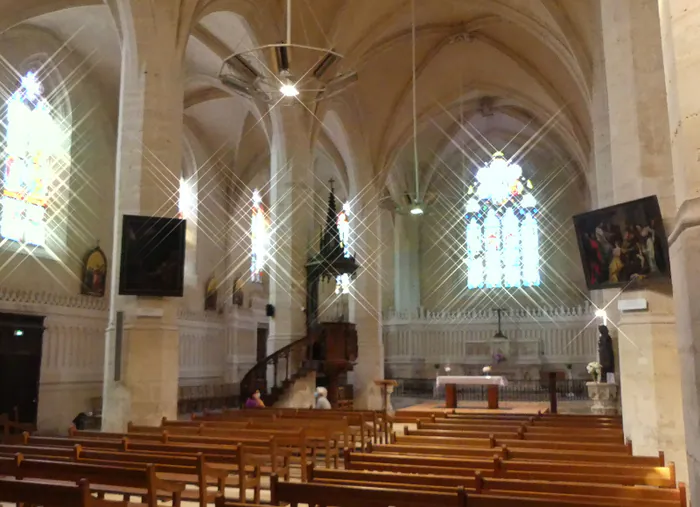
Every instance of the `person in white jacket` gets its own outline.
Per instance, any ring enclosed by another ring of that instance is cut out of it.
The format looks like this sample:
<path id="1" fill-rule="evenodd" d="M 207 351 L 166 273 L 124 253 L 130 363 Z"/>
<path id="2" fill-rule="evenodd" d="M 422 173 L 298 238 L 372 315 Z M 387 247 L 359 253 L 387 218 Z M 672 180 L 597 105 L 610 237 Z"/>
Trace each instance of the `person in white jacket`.
<path id="1" fill-rule="evenodd" d="M 316 401 L 315 405 L 315 409 L 326 410 L 331 410 L 332 408 L 330 403 L 327 397 L 328 393 L 326 388 L 322 387 L 317 387 L 315 394 Z"/>

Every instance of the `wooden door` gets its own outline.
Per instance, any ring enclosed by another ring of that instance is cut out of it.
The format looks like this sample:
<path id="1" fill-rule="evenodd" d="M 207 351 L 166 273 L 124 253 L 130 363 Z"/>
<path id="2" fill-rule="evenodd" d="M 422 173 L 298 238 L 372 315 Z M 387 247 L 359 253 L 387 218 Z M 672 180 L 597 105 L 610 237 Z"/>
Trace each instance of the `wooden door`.
<path id="1" fill-rule="evenodd" d="M 6 413 L 13 416 L 14 407 L 17 407 L 20 422 L 35 424 L 37 415 L 40 373 L 43 331 L 43 317 L 9 314 L 0 313 L 0 413 Z"/>

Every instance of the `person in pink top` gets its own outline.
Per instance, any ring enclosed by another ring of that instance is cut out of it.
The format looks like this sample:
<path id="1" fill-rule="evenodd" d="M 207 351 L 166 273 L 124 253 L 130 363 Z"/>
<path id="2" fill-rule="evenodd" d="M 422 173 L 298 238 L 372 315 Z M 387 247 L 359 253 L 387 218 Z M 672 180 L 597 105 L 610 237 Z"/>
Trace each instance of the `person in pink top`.
<path id="1" fill-rule="evenodd" d="M 256 390 L 247 400 L 245 406 L 246 409 L 261 408 L 265 408 L 265 405 L 261 398 L 260 390 Z"/>

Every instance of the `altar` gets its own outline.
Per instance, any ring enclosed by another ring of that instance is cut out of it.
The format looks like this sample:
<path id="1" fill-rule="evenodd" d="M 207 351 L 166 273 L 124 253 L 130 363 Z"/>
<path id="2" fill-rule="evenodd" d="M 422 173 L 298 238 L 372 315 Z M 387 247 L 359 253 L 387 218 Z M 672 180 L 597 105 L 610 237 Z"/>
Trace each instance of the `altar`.
<path id="1" fill-rule="evenodd" d="M 506 386 L 508 383 L 506 378 L 502 376 L 438 376 L 436 380 L 436 387 L 445 386 L 445 394 L 446 408 L 457 408 L 457 400 L 456 385 L 484 385 L 488 386 L 487 390 L 488 398 L 488 409 L 499 409 L 499 386 Z"/>

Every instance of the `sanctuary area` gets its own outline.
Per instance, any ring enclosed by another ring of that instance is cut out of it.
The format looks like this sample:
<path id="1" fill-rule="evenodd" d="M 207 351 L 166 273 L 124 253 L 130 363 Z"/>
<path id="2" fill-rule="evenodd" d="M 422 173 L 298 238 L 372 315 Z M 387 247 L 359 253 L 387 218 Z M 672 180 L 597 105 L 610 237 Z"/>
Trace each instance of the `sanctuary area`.
<path id="1" fill-rule="evenodd" d="M 307 505 L 350 507 L 508 506 L 700 506 L 700 338 L 700 2 L 693 0 L 0 0 L 0 151 L 0 502 L 52 507 L 122 507 L 127 503 L 184 506 Z"/>

